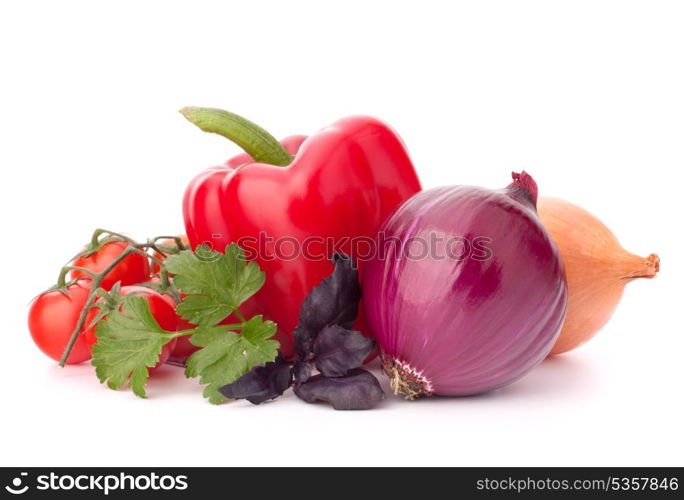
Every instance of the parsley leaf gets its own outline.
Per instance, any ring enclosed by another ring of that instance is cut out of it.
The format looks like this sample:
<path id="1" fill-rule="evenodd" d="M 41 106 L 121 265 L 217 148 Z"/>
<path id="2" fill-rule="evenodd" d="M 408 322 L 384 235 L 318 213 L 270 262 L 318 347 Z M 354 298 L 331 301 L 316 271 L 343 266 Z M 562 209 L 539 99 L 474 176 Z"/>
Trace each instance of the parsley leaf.
<path id="1" fill-rule="evenodd" d="M 178 307 L 177 312 L 193 324 L 204 326 L 210 326 L 219 322 L 237 309 L 239 305 L 259 290 L 265 282 L 265 275 L 256 263 L 246 261 L 244 252 L 236 243 L 225 247 L 225 254 L 210 250 L 206 245 L 199 246 L 194 253 L 188 250 L 169 256 L 165 262 L 166 269 L 174 275 L 174 285 L 184 293 L 189 295 Z"/>
<path id="2" fill-rule="evenodd" d="M 200 384 L 208 384 L 204 391 L 204 395 L 210 403 L 217 404 L 227 400 L 218 390 L 222 386 L 232 383 L 257 365 L 261 365 L 274 360 L 280 343 L 270 338 L 276 333 L 276 324 L 270 321 L 264 321 L 261 315 L 257 315 L 242 324 L 241 334 L 227 330 L 226 326 L 201 326 L 197 328 L 191 339 L 191 343 L 202 348 L 191 355 L 187 360 L 185 373 L 188 378 L 200 376 Z"/>
<path id="3" fill-rule="evenodd" d="M 115 310 L 110 312 L 105 320 L 99 321 L 96 330 L 98 341 L 92 348 L 93 358 L 92 363 L 96 369 L 96 373 L 101 383 L 106 382 L 111 389 L 117 389 L 123 386 L 127 380 L 129 386 L 138 397 L 146 398 L 145 385 L 149 375 L 148 367 L 152 367 L 158 362 L 162 346 L 177 336 L 175 332 L 167 332 L 162 330 L 152 315 L 147 301 L 143 298 L 132 295 L 123 298 L 123 311 Z"/>
<path id="4" fill-rule="evenodd" d="M 266 277 L 255 262 L 247 262 L 243 250 L 235 243 L 225 248 L 225 254 L 215 252 L 204 246 L 198 247 L 195 252 L 185 251 L 169 256 L 163 264 L 173 276 L 174 285 L 186 295 L 175 311 L 197 327 L 179 332 L 166 332 L 161 329 L 153 316 L 145 299 L 129 295 L 124 298 L 122 312 L 115 297 L 103 293 L 101 297 L 106 303 L 96 329 L 98 342 L 93 348 L 93 362 L 99 379 L 113 389 L 119 388 L 127 382 L 136 395 L 144 397 L 149 371 L 158 361 L 163 345 L 182 334 L 191 335 L 191 343 L 202 348 L 191 355 L 186 362 L 186 377 L 200 377 L 200 383 L 207 386 L 203 392 L 212 404 L 227 400 L 217 389 L 233 382 L 255 367 L 273 361 L 277 355 L 279 343 L 272 338 L 276 331 L 276 325 L 259 315 L 246 320 L 240 313 L 237 307 L 262 287 Z M 234 312 L 240 322 L 229 326 L 218 324 Z"/>

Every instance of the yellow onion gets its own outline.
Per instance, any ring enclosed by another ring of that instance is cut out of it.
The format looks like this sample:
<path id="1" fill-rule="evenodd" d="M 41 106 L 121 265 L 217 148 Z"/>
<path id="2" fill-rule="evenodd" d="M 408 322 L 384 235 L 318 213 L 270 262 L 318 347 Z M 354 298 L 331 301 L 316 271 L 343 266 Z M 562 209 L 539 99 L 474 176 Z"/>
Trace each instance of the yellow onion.
<path id="1" fill-rule="evenodd" d="M 611 318 L 622 296 L 625 285 L 638 278 L 653 278 L 659 270 L 660 261 L 656 253 L 644 258 L 628 252 L 622 248 L 614 234 L 597 218 L 582 208 L 564 200 L 540 196 L 537 207 L 539 216 L 558 248 L 565 265 L 568 290 L 568 303 L 567 314 L 560 334 L 550 354 L 558 354 L 569 351 L 583 344 L 596 334 Z"/>

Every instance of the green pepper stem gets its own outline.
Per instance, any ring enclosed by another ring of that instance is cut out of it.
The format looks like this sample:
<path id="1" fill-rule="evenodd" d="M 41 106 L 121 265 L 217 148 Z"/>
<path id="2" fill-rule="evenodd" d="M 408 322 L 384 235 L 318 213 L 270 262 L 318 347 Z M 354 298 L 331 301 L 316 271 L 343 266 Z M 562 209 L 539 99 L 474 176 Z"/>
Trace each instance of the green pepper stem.
<path id="1" fill-rule="evenodd" d="M 185 118 L 203 131 L 218 134 L 230 140 L 239 146 L 257 162 L 280 166 L 286 166 L 291 163 L 292 157 L 278 141 L 265 130 L 252 122 L 233 113 L 214 108 L 186 107 L 179 111 Z"/>

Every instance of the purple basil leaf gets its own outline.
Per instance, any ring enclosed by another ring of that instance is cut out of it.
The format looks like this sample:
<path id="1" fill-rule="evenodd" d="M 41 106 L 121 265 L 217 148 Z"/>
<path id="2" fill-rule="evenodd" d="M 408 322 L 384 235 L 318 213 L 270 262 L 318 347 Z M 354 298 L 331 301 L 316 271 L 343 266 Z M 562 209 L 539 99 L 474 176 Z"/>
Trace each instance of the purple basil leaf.
<path id="1" fill-rule="evenodd" d="M 373 349 L 373 341 L 363 336 L 360 332 L 346 329 L 338 325 L 332 325 L 323 328 L 314 341 L 314 351 L 316 368 L 326 377 L 341 377 L 346 375 L 350 370 L 361 367 L 364 361 Z"/>
<path id="2" fill-rule="evenodd" d="M 362 410 L 371 409 L 384 398 L 384 394 L 376 378 L 370 373 L 362 369 L 354 369 L 346 377 L 328 378 L 321 375 L 315 376 L 294 390 L 297 396 L 307 402 L 312 403 L 319 401 L 330 403 L 337 410 Z"/>
<path id="3" fill-rule="evenodd" d="M 308 329 L 298 325 L 293 332 L 295 352 L 297 355 L 298 359 L 305 360 L 311 360 L 313 357 L 313 343 L 316 333 Z"/>
<path id="4" fill-rule="evenodd" d="M 285 361 L 283 357 L 279 354 L 275 361 L 267 363 L 265 365 L 255 367 L 244 375 L 232 383 L 219 388 L 219 392 L 228 398 L 235 399 L 246 399 L 251 403 L 257 405 L 269 400 L 274 399 L 282 395 L 292 383 L 292 368 L 290 364 Z"/>
<path id="5" fill-rule="evenodd" d="M 293 369 L 293 373 L 295 386 L 297 388 L 302 384 L 306 382 L 310 379 L 313 368 L 312 363 L 303 361 L 299 361 L 294 363 Z"/>
<path id="6" fill-rule="evenodd" d="M 310 360 L 313 355 L 313 344 L 317 335 L 327 325 L 339 325 L 345 328 L 351 328 L 358 314 L 358 306 L 361 296 L 361 290 L 358 280 L 358 273 L 352 258 L 344 254 L 339 253 L 334 255 L 332 260 L 335 267 L 331 275 L 323 279 L 320 284 L 312 289 L 303 302 L 299 314 L 299 322 L 294 332 L 295 350 L 301 360 Z"/>

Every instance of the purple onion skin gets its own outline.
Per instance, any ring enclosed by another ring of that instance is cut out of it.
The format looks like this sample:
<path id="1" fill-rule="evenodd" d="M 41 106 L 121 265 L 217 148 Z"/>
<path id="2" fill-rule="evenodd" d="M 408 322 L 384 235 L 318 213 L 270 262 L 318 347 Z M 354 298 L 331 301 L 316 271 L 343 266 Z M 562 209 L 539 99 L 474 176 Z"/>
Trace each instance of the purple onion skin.
<path id="1" fill-rule="evenodd" d="M 514 175 L 514 182 L 505 189 L 493 190 L 467 186 L 442 187 L 418 193 L 398 207 L 382 226 L 377 238 L 378 248 L 391 237 L 398 237 L 397 254 L 390 252 L 384 257 L 377 255 L 365 265 L 363 276 L 363 304 L 368 324 L 382 351 L 383 368 L 391 376 L 393 390 L 409 399 L 422 395 L 465 396 L 491 391 L 516 381 L 546 357 L 560 332 L 567 305 L 567 290 L 562 262 L 557 249 L 539 220 L 536 210 L 537 187 L 531 177 L 524 172 Z M 490 259 L 481 251 L 462 259 L 444 254 L 445 245 L 436 244 L 434 254 L 419 258 L 423 246 L 411 242 L 416 236 L 430 242 L 431 233 L 445 241 L 452 237 L 462 237 L 471 242 L 478 237 L 489 237 Z M 409 257 L 401 248 L 412 249 Z"/>

